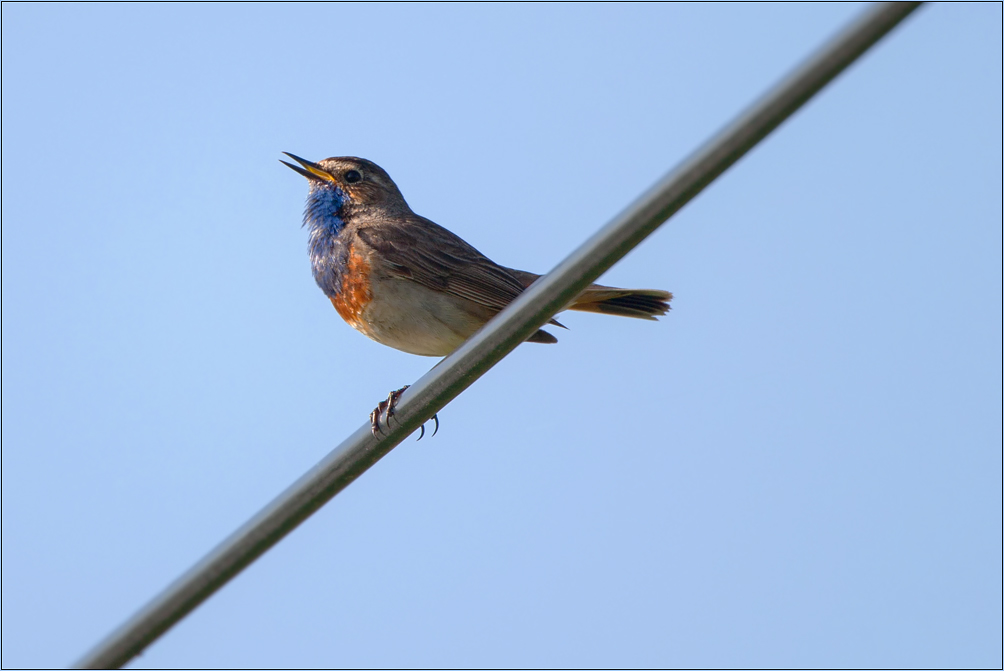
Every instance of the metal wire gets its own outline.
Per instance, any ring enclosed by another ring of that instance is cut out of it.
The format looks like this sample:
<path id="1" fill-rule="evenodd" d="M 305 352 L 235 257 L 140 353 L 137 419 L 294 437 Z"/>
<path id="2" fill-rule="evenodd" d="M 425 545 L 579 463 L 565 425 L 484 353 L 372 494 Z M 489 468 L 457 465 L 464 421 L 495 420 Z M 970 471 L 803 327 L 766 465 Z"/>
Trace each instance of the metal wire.
<path id="1" fill-rule="evenodd" d="M 390 451 L 551 318 L 587 286 L 670 217 L 921 4 L 887 3 L 869 7 L 861 16 L 617 216 L 526 291 L 458 349 L 420 379 L 401 397 L 391 428 L 379 439 L 373 437 L 367 422 L 267 506 L 76 663 L 77 668 L 116 668 L 125 664 Z"/>

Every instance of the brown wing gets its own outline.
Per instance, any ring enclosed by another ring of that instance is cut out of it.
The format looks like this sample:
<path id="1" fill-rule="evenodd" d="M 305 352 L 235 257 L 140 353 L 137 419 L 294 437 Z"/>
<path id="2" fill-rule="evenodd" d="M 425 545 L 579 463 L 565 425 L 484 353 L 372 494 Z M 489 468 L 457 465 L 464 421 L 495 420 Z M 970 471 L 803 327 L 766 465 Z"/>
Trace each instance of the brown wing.
<path id="1" fill-rule="evenodd" d="M 356 231 L 363 242 L 373 248 L 399 277 L 406 278 L 433 289 L 445 292 L 469 300 L 496 311 L 503 309 L 524 290 L 524 286 L 506 269 L 497 265 L 459 237 L 431 221 L 416 216 L 413 220 L 364 226 Z"/>

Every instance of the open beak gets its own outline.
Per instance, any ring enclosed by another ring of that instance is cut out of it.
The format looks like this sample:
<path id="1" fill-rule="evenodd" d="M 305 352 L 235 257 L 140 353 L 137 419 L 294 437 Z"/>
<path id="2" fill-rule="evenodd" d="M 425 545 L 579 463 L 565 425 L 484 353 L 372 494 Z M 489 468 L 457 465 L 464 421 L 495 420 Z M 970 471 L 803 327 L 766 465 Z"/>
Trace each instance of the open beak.
<path id="1" fill-rule="evenodd" d="M 282 152 L 300 164 L 302 168 L 280 159 L 280 162 L 298 173 L 311 180 L 318 181 L 334 181 L 334 177 L 327 172 L 317 164 L 299 157 L 288 152 Z"/>

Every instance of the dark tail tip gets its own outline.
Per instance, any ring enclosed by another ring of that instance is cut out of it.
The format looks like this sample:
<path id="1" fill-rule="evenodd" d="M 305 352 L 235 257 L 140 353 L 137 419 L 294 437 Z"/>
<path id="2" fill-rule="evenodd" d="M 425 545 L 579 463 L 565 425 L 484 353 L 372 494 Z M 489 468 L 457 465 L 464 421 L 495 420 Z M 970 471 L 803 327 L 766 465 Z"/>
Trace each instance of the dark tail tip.
<path id="1" fill-rule="evenodd" d="M 671 308 L 670 303 L 672 296 L 670 292 L 654 290 L 635 290 L 613 297 L 590 302 L 584 302 L 573 305 L 570 309 L 644 319 L 654 320 L 659 316 L 665 315 Z"/>

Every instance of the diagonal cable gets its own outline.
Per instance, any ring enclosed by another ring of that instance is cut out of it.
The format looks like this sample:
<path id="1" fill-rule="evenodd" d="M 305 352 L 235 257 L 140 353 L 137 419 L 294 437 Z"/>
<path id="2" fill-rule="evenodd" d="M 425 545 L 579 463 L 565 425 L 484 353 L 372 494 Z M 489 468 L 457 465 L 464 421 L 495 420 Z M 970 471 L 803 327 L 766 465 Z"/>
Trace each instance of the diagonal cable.
<path id="1" fill-rule="evenodd" d="M 872 6 L 617 216 L 526 291 L 448 357 L 417 381 L 401 398 L 387 433 L 379 438 L 372 436 L 367 422 L 280 495 L 77 662 L 77 668 L 116 668 L 124 665 L 369 468 L 550 319 L 585 288 L 682 207 L 918 7 L 920 3 L 887 3 Z"/>

